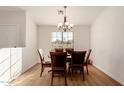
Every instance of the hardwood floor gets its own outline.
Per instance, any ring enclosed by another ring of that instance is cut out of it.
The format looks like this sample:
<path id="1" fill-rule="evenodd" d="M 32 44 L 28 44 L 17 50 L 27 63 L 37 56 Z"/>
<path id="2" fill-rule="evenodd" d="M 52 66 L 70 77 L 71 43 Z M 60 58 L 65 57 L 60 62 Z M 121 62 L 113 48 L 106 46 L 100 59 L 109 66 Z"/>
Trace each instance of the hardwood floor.
<path id="1" fill-rule="evenodd" d="M 91 65 L 89 65 L 89 74 L 88 76 L 85 72 L 85 81 L 82 80 L 82 76 L 79 74 L 77 73 L 74 77 L 73 75 L 73 79 L 71 82 L 70 76 L 67 76 L 67 82 L 68 86 L 118 86 L 122 85 L 120 84 L 119 83 L 108 76 L 93 66 Z M 25 86 L 25 85 L 30 86 L 50 86 L 51 78 L 51 73 L 48 73 L 48 70 L 50 70 L 50 68 L 46 68 L 44 72 L 43 71 L 43 75 L 44 76 L 40 77 L 40 64 L 36 64 L 35 66 L 31 68 L 16 79 L 9 83 L 11 84 Z M 62 86 L 64 86 L 64 77 L 55 77 L 53 83 L 53 85 Z"/>

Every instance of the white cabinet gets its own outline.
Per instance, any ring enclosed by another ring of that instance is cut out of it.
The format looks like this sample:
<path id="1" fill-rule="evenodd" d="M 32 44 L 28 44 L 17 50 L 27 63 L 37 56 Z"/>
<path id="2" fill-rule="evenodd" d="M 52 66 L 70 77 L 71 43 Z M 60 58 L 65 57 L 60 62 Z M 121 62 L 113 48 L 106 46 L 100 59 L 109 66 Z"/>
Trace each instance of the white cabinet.
<path id="1" fill-rule="evenodd" d="M 0 83 L 3 82 L 8 82 L 14 79 L 19 76 L 22 72 L 22 48 L 1 48 L 0 51 Z"/>

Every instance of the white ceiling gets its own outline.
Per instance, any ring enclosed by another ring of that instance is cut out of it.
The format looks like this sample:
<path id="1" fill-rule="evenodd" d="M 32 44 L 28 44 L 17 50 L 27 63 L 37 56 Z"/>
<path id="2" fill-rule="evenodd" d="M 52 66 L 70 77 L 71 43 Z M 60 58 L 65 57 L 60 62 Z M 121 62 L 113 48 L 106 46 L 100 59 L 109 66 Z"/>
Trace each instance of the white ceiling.
<path id="1" fill-rule="evenodd" d="M 25 11 L 19 8 L 21 7 L 12 6 L 0 6 L 0 11 Z"/>
<path id="2" fill-rule="evenodd" d="M 92 23 L 101 12 L 105 7 L 101 6 L 68 6 L 67 9 L 67 18 L 68 16 L 67 21 L 70 21 L 68 22 L 73 23 L 75 25 L 88 25 Z M 24 9 L 28 11 L 29 11 L 33 18 L 39 26 L 40 25 L 56 25 L 61 22 L 63 22 L 63 17 L 62 15 L 58 15 L 57 9 L 58 10 L 63 9 L 63 6 L 30 6 L 26 7 L 21 7 Z"/>
<path id="3" fill-rule="evenodd" d="M 30 13 L 31 16 L 38 25 L 56 25 L 61 22 L 63 22 L 63 15 L 58 15 L 57 9 L 58 10 L 63 9 L 63 6 L 30 6 L 14 7 L 16 8 L 12 7 L 8 7 L 7 9 L 7 5 L 6 7 L 0 7 L 0 10 L 18 10 L 18 8 L 20 8 Z M 67 21 L 69 21 L 69 22 L 74 24 L 75 25 L 90 25 L 103 10 L 106 7 L 102 6 L 68 6 L 67 9 Z"/>

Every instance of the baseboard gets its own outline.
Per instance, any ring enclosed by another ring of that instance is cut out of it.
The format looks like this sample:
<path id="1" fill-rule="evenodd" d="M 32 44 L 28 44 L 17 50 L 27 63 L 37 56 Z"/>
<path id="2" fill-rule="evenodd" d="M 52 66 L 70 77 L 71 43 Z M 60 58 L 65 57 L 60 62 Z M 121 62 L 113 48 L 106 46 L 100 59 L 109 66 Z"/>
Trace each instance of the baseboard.
<path id="1" fill-rule="evenodd" d="M 105 70 L 99 66 L 95 64 L 92 65 L 94 66 L 102 71 L 113 79 L 120 83 L 122 85 L 124 85 L 124 81 L 119 79 L 119 78 L 115 76 L 109 72 Z"/>

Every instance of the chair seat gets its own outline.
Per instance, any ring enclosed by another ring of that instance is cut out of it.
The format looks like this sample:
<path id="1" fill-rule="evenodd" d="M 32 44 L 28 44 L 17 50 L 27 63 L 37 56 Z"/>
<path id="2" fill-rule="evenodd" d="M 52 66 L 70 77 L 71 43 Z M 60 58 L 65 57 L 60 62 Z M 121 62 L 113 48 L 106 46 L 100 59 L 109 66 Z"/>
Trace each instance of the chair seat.
<path id="1" fill-rule="evenodd" d="M 46 61 L 42 64 L 49 67 L 51 66 L 51 62 L 50 61 Z"/>
<path id="2" fill-rule="evenodd" d="M 54 71 L 58 70 L 61 71 L 63 70 L 64 72 L 64 68 L 58 67 L 54 67 L 52 68 L 53 70 Z"/>
<path id="3" fill-rule="evenodd" d="M 81 64 L 69 64 L 73 67 L 83 67 L 83 65 Z"/>
<path id="4" fill-rule="evenodd" d="M 71 64 L 70 62 L 69 67 L 70 68 L 77 70 L 82 70 L 83 66 L 82 64 Z"/>
<path id="5" fill-rule="evenodd" d="M 65 72 L 64 68 L 55 67 L 51 70 L 55 73 L 53 74 L 57 74 L 61 73 L 61 74 Z"/>
<path id="6" fill-rule="evenodd" d="M 43 64 L 51 64 L 51 61 L 44 61 Z"/>

